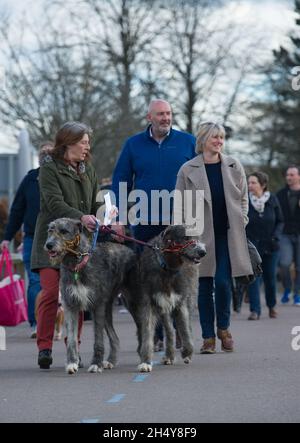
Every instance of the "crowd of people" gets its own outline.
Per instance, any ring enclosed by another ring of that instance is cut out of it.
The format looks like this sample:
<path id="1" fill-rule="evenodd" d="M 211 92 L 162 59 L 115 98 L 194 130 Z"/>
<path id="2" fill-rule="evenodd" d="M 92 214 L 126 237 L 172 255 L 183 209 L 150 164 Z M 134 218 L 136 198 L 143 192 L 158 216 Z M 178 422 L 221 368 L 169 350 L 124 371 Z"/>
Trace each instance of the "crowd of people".
<path id="1" fill-rule="evenodd" d="M 279 268 L 283 291 L 281 301 L 284 305 L 292 299 L 295 306 L 300 306 L 300 169 L 292 164 L 286 172 L 286 186 L 275 195 L 268 190 L 269 178 L 263 171 L 252 171 L 247 177 L 243 167 L 237 158 L 223 154 L 226 136 L 224 126 L 214 122 L 200 123 L 196 136 L 172 128 L 172 108 L 166 100 L 156 99 L 149 104 L 147 116 L 148 125 L 144 132 L 134 135 L 125 141 L 114 170 L 111 187 L 116 197 L 117 207 L 126 207 L 120 203 L 119 183 L 126 183 L 128 192 L 133 189 L 144 191 L 151 203 L 151 191 L 180 191 L 184 196 L 186 191 L 191 191 L 193 207 L 197 205 L 197 191 L 203 191 L 203 208 L 204 228 L 199 238 L 206 245 L 207 255 L 202 259 L 199 269 L 198 309 L 203 342 L 199 353 L 210 354 L 216 353 L 216 336 L 221 342 L 221 349 L 226 352 L 234 352 L 234 343 L 230 328 L 233 278 L 254 274 L 248 250 L 247 237 L 255 245 L 262 259 L 262 275 L 247 287 L 250 305 L 249 320 L 259 320 L 261 313 L 260 295 L 263 282 L 270 319 L 276 319 L 278 313 L 276 309 L 277 273 Z M 59 268 L 51 265 L 43 247 L 46 239 L 48 223 L 57 218 L 66 217 L 80 219 L 83 225 L 91 232 L 95 231 L 97 219 L 99 180 L 91 161 L 90 147 L 92 130 L 81 122 L 67 122 L 56 133 L 54 143 L 43 144 L 40 151 L 40 167 L 28 172 L 18 190 L 10 211 L 8 222 L 0 248 L 7 248 L 15 234 L 23 225 L 23 258 L 28 276 L 28 311 L 32 337 L 37 336 L 38 363 L 41 368 L 49 368 L 52 363 L 52 344 L 59 297 Z M 148 218 L 130 226 L 133 238 L 147 242 L 163 231 L 172 221 L 172 216 L 177 210 L 176 205 L 166 214 L 159 209 L 155 214 L 149 202 Z M 155 342 L 159 344 L 159 351 L 163 346 L 163 331 L 161 325 L 157 325 Z M 124 225 L 117 220 L 113 226 L 115 232 L 124 233 Z M 78 346 L 83 322 L 83 314 L 78 320 Z M 41 294 L 35 319 L 35 300 L 41 289 Z M 183 213 L 183 222 L 187 222 Z"/>

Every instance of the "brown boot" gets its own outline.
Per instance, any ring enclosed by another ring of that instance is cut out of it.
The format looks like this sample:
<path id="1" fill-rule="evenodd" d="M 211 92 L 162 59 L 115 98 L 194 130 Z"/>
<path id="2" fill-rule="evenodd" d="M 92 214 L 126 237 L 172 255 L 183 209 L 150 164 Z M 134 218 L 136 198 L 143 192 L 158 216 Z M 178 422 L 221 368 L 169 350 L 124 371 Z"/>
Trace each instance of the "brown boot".
<path id="1" fill-rule="evenodd" d="M 278 315 L 275 309 L 274 308 L 270 308 L 269 311 L 269 317 L 272 318 L 277 318 Z"/>
<path id="2" fill-rule="evenodd" d="M 217 331 L 217 335 L 218 337 L 221 341 L 221 349 L 226 352 L 233 352 L 234 350 L 233 344 L 234 346 L 234 344 L 231 333 L 230 334 L 229 330 L 224 330 L 218 329 Z"/>
<path id="3" fill-rule="evenodd" d="M 212 354 L 216 353 L 215 345 L 216 347 L 216 345 L 214 336 L 203 340 L 203 344 L 200 350 L 200 354 Z"/>

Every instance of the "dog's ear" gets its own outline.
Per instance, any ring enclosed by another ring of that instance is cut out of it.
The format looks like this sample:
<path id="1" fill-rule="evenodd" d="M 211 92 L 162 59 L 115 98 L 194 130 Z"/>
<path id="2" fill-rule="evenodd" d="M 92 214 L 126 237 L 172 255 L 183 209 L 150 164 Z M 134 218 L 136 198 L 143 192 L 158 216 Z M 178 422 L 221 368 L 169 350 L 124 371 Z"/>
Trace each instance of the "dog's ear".
<path id="1" fill-rule="evenodd" d="M 165 237 L 168 233 L 170 229 L 170 226 L 167 226 L 165 230 L 160 233 L 162 234 L 160 234 L 162 239 L 163 241 Z"/>

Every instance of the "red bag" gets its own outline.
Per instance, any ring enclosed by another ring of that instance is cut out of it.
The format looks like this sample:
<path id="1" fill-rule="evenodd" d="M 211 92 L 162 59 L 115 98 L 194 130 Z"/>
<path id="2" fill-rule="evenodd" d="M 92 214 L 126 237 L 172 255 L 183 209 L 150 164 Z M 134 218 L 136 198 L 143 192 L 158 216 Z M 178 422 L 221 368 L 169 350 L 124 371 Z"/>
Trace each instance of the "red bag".
<path id="1" fill-rule="evenodd" d="M 12 261 L 11 256 L 7 248 L 4 248 L 0 260 L 0 275 L 3 278 L 0 283 L 0 326 L 15 326 L 23 322 L 28 320 L 27 307 L 27 303 L 25 295 L 25 284 L 24 280 L 19 278 L 15 275 L 13 277 L 12 268 Z M 4 267 L 4 273 L 2 271 Z"/>

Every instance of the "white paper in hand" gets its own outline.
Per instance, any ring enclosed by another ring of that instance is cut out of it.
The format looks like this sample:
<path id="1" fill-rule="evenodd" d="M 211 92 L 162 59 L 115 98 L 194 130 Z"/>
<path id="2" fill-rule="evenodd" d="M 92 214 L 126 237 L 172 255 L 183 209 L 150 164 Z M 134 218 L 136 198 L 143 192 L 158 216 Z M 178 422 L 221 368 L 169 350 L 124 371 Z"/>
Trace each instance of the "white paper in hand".
<path id="1" fill-rule="evenodd" d="M 110 224 L 111 224 L 112 219 L 111 214 L 112 206 L 109 192 L 104 195 L 105 205 L 106 205 L 105 210 L 104 225 L 106 226 Z"/>

